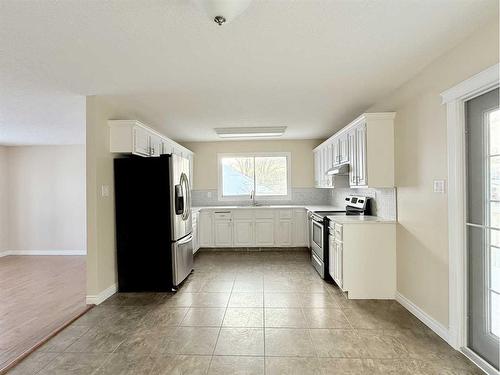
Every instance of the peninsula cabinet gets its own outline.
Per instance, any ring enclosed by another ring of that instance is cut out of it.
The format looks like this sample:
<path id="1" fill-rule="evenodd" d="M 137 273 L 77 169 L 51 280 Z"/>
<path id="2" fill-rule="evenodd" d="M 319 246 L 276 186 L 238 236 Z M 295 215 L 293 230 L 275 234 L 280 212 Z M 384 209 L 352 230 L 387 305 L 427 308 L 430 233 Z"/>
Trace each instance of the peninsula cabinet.
<path id="1" fill-rule="evenodd" d="M 217 209 L 201 209 L 198 216 L 197 227 L 199 246 L 208 248 L 213 247 L 233 247 L 237 248 L 244 247 L 307 247 L 307 214 L 305 208 L 264 208 L 239 208 L 227 210 Z"/>
<path id="2" fill-rule="evenodd" d="M 329 274 L 342 291 L 346 293 L 349 299 L 393 299 L 396 293 L 396 222 L 374 222 L 352 221 L 339 219 L 340 223 L 335 220 L 330 222 L 329 247 Z"/>
<path id="3" fill-rule="evenodd" d="M 314 156 L 314 162 L 315 186 L 319 188 L 335 188 L 335 179 L 342 179 L 347 177 L 337 176 L 333 178 L 325 173 L 330 169 L 343 164 L 349 164 L 349 186 L 354 188 L 361 187 L 394 187 L 394 112 L 385 113 L 364 113 L 313 150 Z"/>

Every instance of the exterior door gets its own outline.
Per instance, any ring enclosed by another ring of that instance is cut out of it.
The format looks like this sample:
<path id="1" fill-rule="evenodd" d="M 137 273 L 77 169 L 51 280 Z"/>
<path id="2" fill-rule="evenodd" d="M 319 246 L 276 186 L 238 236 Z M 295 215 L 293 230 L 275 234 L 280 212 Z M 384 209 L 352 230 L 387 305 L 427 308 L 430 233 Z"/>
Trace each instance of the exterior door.
<path id="1" fill-rule="evenodd" d="M 499 366 L 500 306 L 500 126 L 499 91 L 496 89 L 466 102 L 467 185 L 467 241 L 468 265 L 468 347 L 498 370 Z"/>

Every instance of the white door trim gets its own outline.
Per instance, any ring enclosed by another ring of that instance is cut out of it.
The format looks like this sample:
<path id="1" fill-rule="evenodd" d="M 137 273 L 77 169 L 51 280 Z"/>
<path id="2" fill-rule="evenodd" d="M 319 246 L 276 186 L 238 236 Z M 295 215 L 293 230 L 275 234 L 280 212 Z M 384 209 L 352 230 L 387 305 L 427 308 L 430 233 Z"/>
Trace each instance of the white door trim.
<path id="1" fill-rule="evenodd" d="M 449 256 L 449 344 L 459 350 L 467 347 L 466 320 L 467 307 L 466 249 L 466 232 L 465 228 L 466 200 L 466 177 L 465 126 L 465 102 L 473 98 L 498 87 L 499 83 L 499 64 L 496 64 L 449 89 L 441 93 L 443 104 L 447 104 L 448 184 L 448 224 Z"/>

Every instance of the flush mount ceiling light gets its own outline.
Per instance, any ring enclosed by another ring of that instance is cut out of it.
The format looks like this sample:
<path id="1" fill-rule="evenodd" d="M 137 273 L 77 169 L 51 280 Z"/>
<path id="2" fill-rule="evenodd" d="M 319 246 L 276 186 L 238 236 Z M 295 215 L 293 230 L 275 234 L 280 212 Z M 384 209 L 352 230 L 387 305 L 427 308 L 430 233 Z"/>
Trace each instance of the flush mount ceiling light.
<path id="1" fill-rule="evenodd" d="M 220 26 L 226 23 L 231 21 L 245 11 L 250 4 L 251 0 L 192 0 L 197 6 L 207 13 L 208 16 L 216 23 Z"/>
<path id="2" fill-rule="evenodd" d="M 286 129 L 286 125 L 281 127 L 243 127 L 221 128 L 216 128 L 214 129 L 218 136 L 222 138 L 254 138 L 277 137 L 282 136 Z"/>

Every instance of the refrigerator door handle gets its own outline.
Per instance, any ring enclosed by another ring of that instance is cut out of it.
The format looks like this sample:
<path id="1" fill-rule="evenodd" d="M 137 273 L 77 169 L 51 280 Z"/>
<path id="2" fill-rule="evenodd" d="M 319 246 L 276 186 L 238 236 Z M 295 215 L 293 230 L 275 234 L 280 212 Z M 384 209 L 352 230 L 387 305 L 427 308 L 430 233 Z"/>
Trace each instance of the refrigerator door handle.
<path id="1" fill-rule="evenodd" d="M 182 218 L 183 220 L 187 220 L 190 215 L 189 198 L 190 200 L 189 182 L 187 177 L 185 173 L 182 173 L 180 179 L 180 184 L 182 188 L 183 198 L 183 209 Z"/>
<path id="2" fill-rule="evenodd" d="M 182 239 L 177 242 L 178 245 L 182 245 L 187 243 L 191 241 L 192 241 L 193 237 L 193 235 L 191 234 L 186 237 L 187 238 Z"/>

